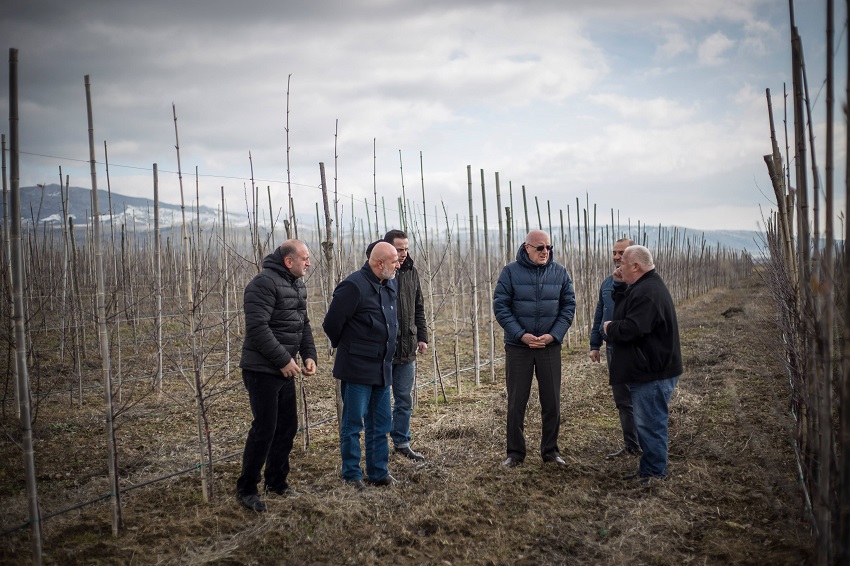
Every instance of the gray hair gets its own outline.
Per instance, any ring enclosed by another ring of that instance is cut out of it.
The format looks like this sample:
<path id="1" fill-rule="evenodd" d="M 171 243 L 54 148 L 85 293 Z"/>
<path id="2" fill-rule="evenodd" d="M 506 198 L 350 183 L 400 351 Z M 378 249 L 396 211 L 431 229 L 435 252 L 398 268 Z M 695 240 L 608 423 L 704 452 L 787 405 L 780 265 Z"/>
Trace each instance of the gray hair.
<path id="1" fill-rule="evenodd" d="M 627 252 L 630 256 L 631 261 L 638 263 L 643 271 L 649 271 L 655 268 L 652 256 L 649 250 L 645 246 L 639 245 L 630 245 L 624 252 L 624 256 Z"/>

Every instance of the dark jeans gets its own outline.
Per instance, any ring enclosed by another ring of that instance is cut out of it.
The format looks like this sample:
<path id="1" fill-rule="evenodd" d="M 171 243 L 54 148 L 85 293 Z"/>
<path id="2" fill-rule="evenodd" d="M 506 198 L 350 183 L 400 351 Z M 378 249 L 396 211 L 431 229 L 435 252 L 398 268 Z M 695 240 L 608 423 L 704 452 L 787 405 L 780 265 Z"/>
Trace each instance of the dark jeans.
<path id="1" fill-rule="evenodd" d="M 541 456 L 559 452 L 557 445 L 560 426 L 561 351 L 561 344 L 553 344 L 545 348 L 537 349 L 506 344 L 506 381 L 508 396 L 507 431 L 507 456 L 524 461 L 526 454 L 526 447 L 524 435 L 524 420 L 533 378 L 536 372 L 541 408 L 542 424 L 541 446 L 540 451 Z"/>
<path id="2" fill-rule="evenodd" d="M 281 491 L 288 487 L 287 477 L 290 470 L 289 457 L 298 426 L 295 383 L 294 379 L 242 370 L 243 382 L 248 392 L 253 421 L 247 437 L 242 462 L 242 472 L 237 481 L 237 494 L 244 495 L 257 494 L 262 468 L 265 463 L 264 477 L 266 488 Z"/>
<path id="3" fill-rule="evenodd" d="M 630 388 L 627 384 L 615 384 L 611 386 L 615 404 L 618 410 L 623 436 L 624 444 L 627 449 L 634 452 L 640 450 L 636 426 L 634 421 L 632 400 Z M 614 346 L 610 344 L 606 343 L 606 357 L 609 367 L 610 367 Z"/>

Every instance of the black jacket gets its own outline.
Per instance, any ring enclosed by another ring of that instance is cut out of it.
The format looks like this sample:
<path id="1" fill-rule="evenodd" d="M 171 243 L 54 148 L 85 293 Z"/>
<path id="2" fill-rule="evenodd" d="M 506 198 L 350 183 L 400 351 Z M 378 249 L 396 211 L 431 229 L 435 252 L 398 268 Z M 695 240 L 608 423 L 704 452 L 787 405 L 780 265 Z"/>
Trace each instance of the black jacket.
<path id="1" fill-rule="evenodd" d="M 360 270 L 351 274 L 337 286 L 323 322 L 323 327 L 333 347 L 337 348 L 333 370 L 334 377 L 346 382 L 368 385 L 389 386 L 392 382 L 392 360 L 396 345 L 397 327 L 397 288 L 395 279 L 382 283 L 366 262 Z"/>
<path id="2" fill-rule="evenodd" d="M 398 330 L 395 354 L 393 360 L 394 364 L 414 362 L 417 354 L 418 342 L 428 342 L 426 319 L 424 309 L 424 301 L 421 289 L 418 272 L 414 266 L 413 258 L 409 254 L 397 272 L 396 277 L 398 289 Z"/>
<path id="3" fill-rule="evenodd" d="M 615 289 L 613 296 L 615 304 L 613 319 L 606 330 L 607 341 L 615 345 L 610 368 L 610 384 L 638 382 L 647 382 L 681 376 L 683 369 L 677 318 L 672 298 L 662 279 L 655 270 L 651 270 L 625 289 Z"/>
<path id="4" fill-rule="evenodd" d="M 246 287 L 244 293 L 244 311 L 246 328 L 240 363 L 241 368 L 257 372 L 282 376 L 280 370 L 288 364 L 296 353 L 300 353 L 302 359 L 317 359 L 311 326 L 307 314 L 306 287 L 302 279 L 294 276 L 283 263 L 283 259 L 279 248 L 264 258 L 262 272 L 256 275 Z"/>

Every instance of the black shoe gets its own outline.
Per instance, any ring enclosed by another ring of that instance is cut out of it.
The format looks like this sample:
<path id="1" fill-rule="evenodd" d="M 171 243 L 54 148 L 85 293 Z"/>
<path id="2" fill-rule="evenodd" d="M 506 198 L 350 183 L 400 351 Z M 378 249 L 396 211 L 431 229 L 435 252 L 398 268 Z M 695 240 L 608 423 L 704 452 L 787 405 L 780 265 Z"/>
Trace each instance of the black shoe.
<path id="1" fill-rule="evenodd" d="M 637 455 L 641 454 L 641 449 L 630 448 L 623 446 L 617 450 L 608 454 L 606 457 L 610 459 L 628 455 Z"/>
<path id="2" fill-rule="evenodd" d="M 267 495 L 272 494 L 283 497 L 288 497 L 293 498 L 298 497 L 303 494 L 287 486 L 282 489 L 277 489 L 266 486 L 264 492 Z"/>
<path id="3" fill-rule="evenodd" d="M 362 479 L 346 479 L 344 481 L 346 485 L 353 487 L 356 491 L 361 491 L 365 489 L 365 485 Z"/>
<path id="4" fill-rule="evenodd" d="M 396 448 L 395 453 L 402 455 L 412 460 L 417 461 L 424 461 L 425 459 L 423 455 L 412 450 L 408 445 L 404 447 Z"/>
<path id="5" fill-rule="evenodd" d="M 640 476 L 636 479 L 638 484 L 642 486 L 649 486 L 657 482 L 665 480 L 667 476 Z"/>
<path id="6" fill-rule="evenodd" d="M 524 461 L 514 457 L 509 456 L 502 464 L 503 467 L 508 468 L 514 468 L 522 464 Z"/>
<path id="7" fill-rule="evenodd" d="M 640 478 L 641 477 L 638 471 L 634 471 L 634 472 L 629 473 L 622 476 L 623 481 L 624 480 L 635 480 Z"/>
<path id="8" fill-rule="evenodd" d="M 544 463 L 554 463 L 560 466 L 566 466 L 566 463 L 560 455 L 556 451 L 551 453 L 547 454 L 542 457 Z"/>
<path id="9" fill-rule="evenodd" d="M 257 494 L 244 495 L 238 494 L 237 498 L 242 505 L 246 508 L 256 512 L 266 512 L 266 505 L 262 502 Z"/>
<path id="10" fill-rule="evenodd" d="M 374 480 L 368 479 L 366 480 L 368 484 L 375 486 L 385 487 L 395 485 L 399 482 L 389 474 L 383 478 L 379 480 Z"/>

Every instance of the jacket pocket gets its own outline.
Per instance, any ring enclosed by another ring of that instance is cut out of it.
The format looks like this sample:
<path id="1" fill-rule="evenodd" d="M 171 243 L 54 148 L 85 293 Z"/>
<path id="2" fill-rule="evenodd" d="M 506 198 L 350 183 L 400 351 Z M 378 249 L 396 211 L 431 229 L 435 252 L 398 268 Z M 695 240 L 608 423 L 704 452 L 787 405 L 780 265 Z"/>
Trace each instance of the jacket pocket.
<path id="1" fill-rule="evenodd" d="M 381 344 L 373 342 L 361 341 L 353 341 L 350 346 L 349 351 L 350 354 L 355 355 L 372 358 L 381 358 Z"/>

